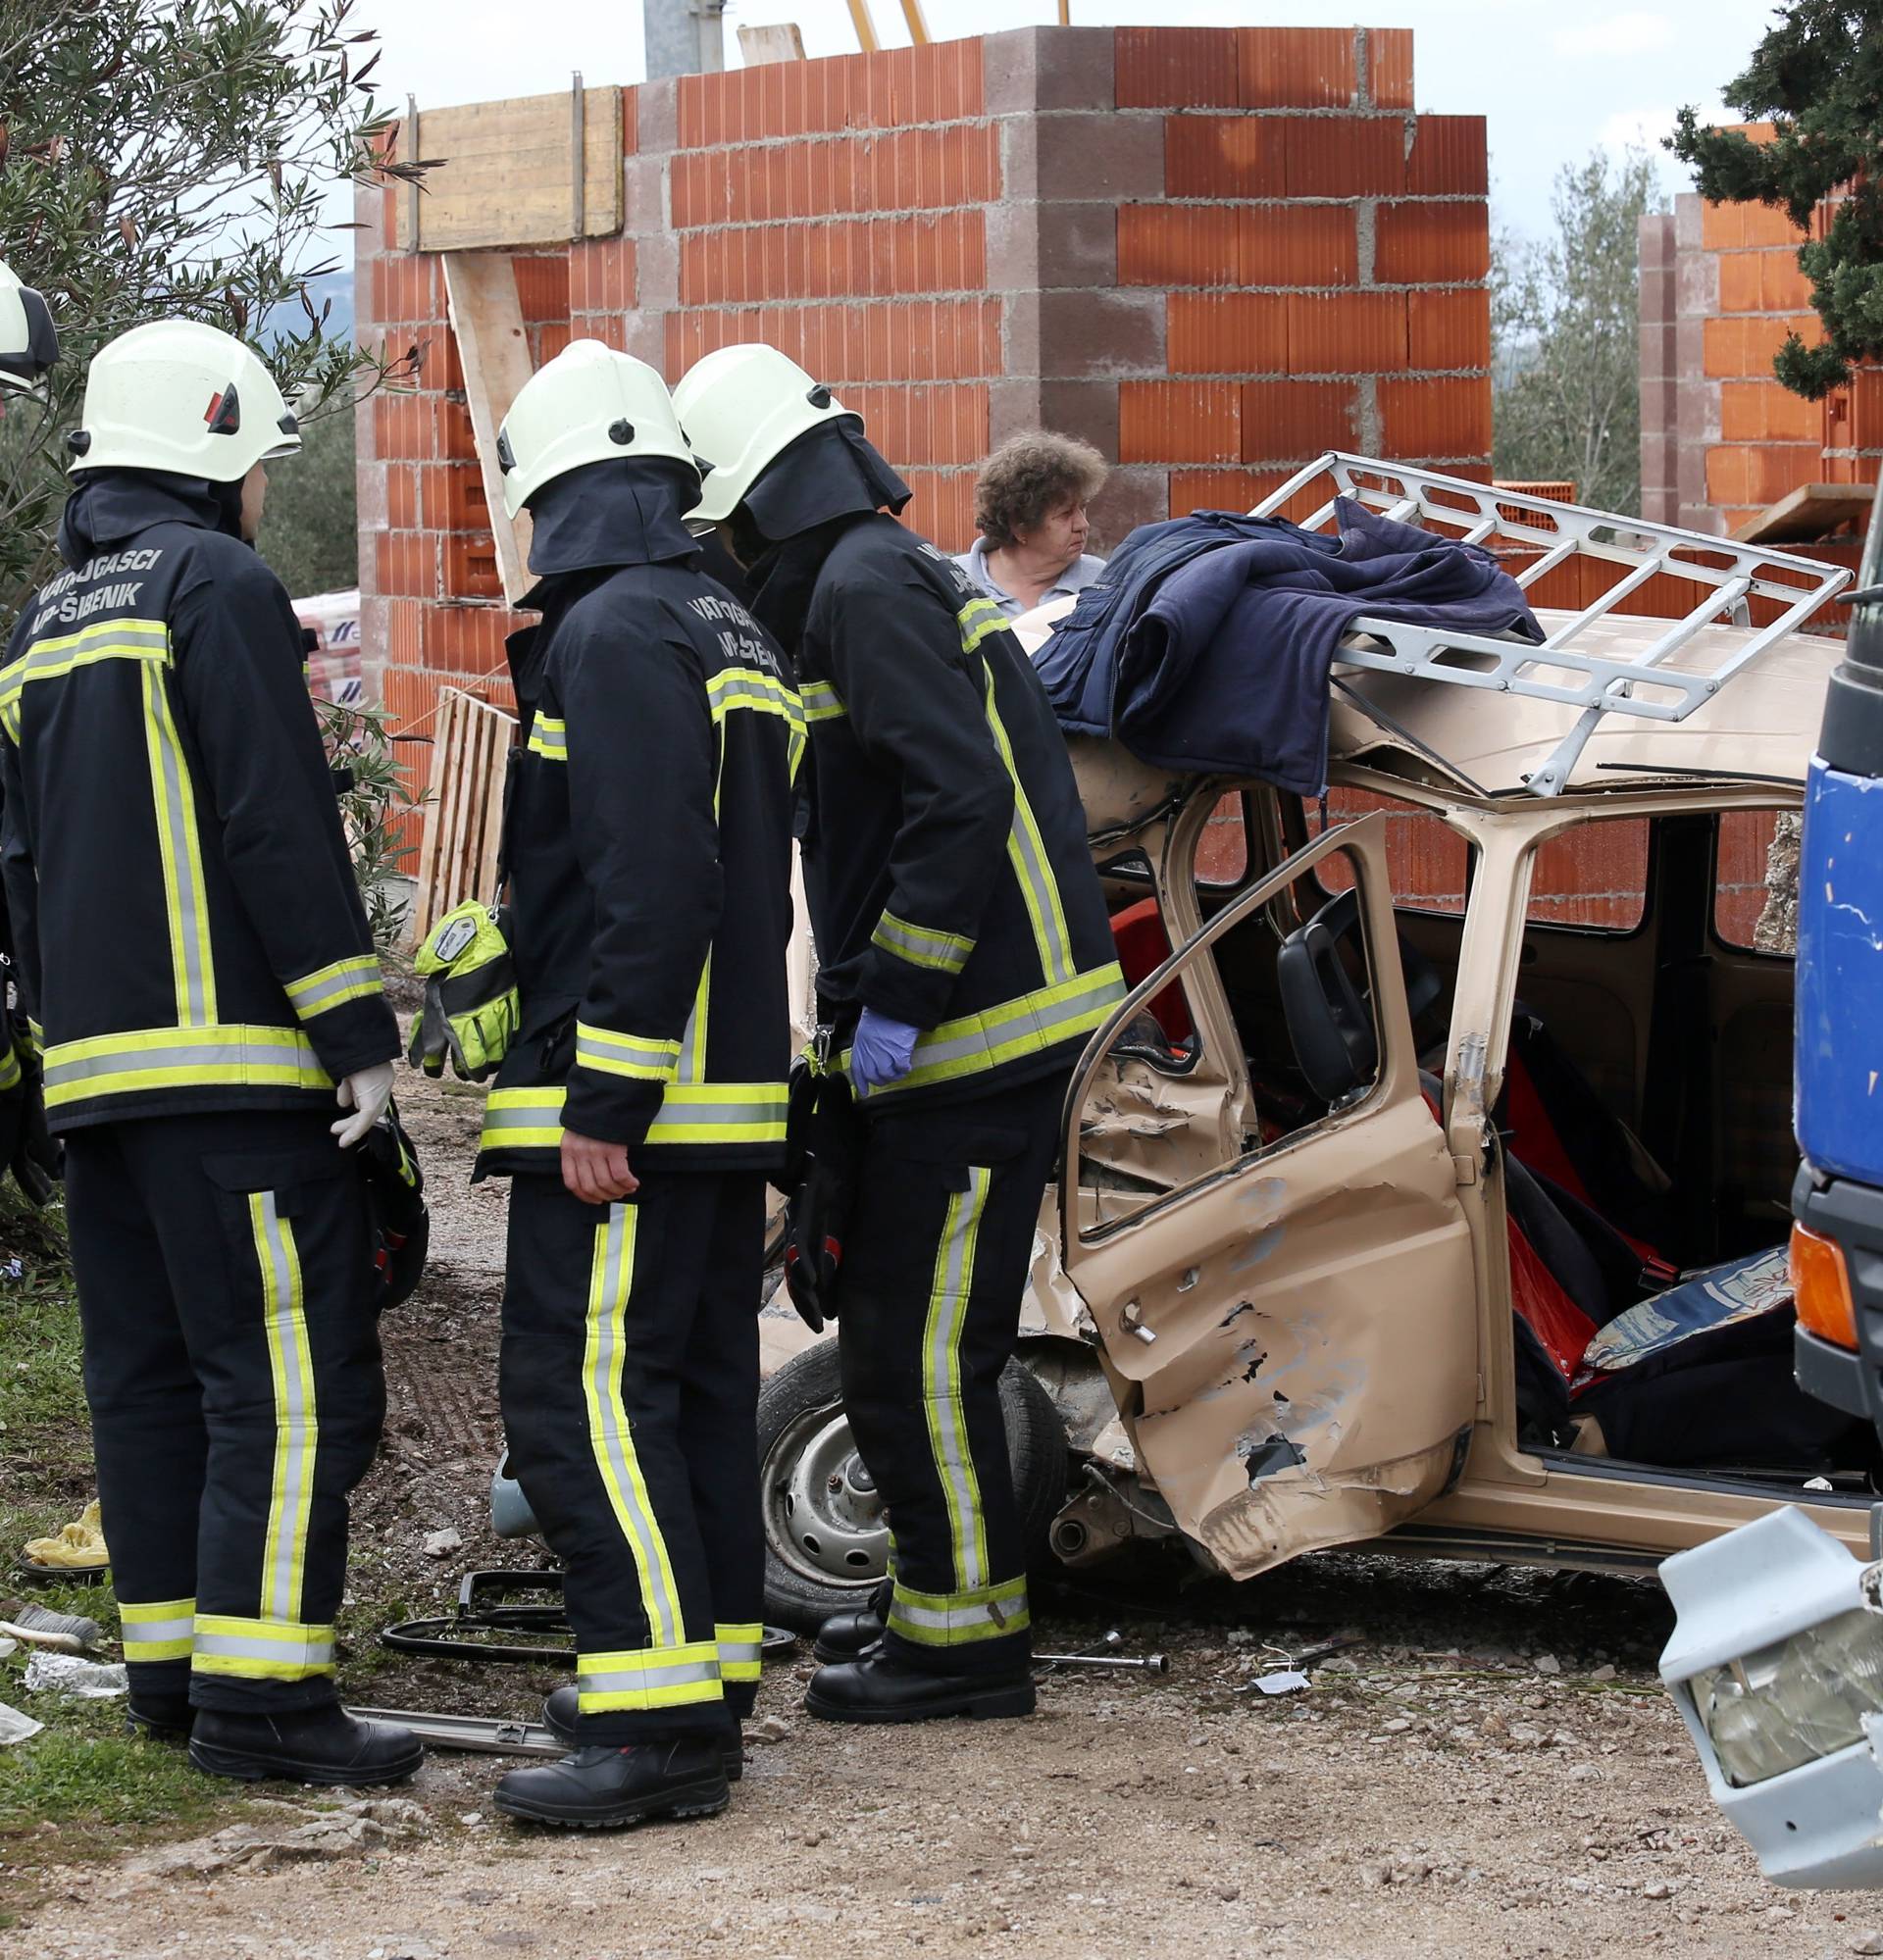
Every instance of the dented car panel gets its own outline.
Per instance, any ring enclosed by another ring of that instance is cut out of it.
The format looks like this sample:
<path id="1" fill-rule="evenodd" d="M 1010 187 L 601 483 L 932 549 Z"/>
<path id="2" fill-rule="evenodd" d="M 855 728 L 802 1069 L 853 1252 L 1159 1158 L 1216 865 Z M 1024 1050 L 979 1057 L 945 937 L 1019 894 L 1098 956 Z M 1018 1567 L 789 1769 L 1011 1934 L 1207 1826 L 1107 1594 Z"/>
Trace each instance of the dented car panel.
<path id="1" fill-rule="evenodd" d="M 1156 978 L 1183 982 L 1191 1011 L 1206 1019 L 1214 1008 L 1209 946 L 1337 848 L 1369 867 L 1366 930 L 1380 957 L 1376 999 L 1383 1034 L 1379 1079 L 1363 1100 L 1337 1119 L 1247 1162 L 1233 1148 L 1222 1172 L 1147 1201 L 1122 1223 L 1080 1201 L 1091 1151 L 1115 1143 L 1105 1116 L 1117 1084 L 1097 1085 L 1111 1043 L 1130 1024 L 1145 989 L 1137 989 L 1094 1040 L 1068 1106 L 1080 1113 L 1067 1147 L 1061 1267 L 1091 1312 L 1138 1459 L 1183 1530 L 1228 1574 L 1247 1578 L 1301 1550 L 1377 1535 L 1443 1489 L 1474 1414 L 1476 1324 L 1469 1239 L 1445 1136 L 1422 1094 L 1385 893 L 1385 822 L 1374 816 L 1331 835 L 1238 896 Z M 1233 1066 L 1226 1103 L 1247 1106 L 1247 1073 Z M 1427 1312 L 1400 1312 L 1399 1301 L 1433 1303 Z"/>

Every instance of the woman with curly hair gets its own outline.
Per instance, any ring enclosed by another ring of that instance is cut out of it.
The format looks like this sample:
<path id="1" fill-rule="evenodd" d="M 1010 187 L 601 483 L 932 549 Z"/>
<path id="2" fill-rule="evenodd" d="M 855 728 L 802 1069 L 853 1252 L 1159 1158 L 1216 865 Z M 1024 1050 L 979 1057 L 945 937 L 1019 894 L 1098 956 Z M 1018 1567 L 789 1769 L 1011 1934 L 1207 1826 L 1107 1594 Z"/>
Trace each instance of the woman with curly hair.
<path id="1" fill-rule="evenodd" d="M 985 463 L 977 483 L 976 520 L 982 533 L 971 549 L 954 560 L 972 582 L 1011 620 L 1048 600 L 1070 596 L 1097 578 L 1106 561 L 1085 551 L 1088 529 L 1087 505 L 1104 483 L 1108 468 L 1097 450 L 1082 440 L 1037 429 L 1017 434 L 1000 444 Z"/>

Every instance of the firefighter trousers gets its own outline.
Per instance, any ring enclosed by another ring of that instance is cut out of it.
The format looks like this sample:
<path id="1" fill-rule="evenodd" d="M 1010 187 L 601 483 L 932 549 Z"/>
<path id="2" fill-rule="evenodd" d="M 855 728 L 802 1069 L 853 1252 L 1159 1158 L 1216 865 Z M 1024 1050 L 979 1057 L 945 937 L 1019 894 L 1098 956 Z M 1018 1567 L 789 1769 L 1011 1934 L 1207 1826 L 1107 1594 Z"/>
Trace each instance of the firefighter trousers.
<path id="1" fill-rule="evenodd" d="M 761 1172 L 643 1172 L 635 1197 L 607 1207 L 583 1203 L 552 1175 L 519 1174 L 512 1179 L 499 1393 L 512 1467 L 548 1542 L 565 1567 L 565 1604 L 577 1640 L 581 1744 L 627 1744 L 710 1730 L 752 1709 L 762 1641 L 763 1541 L 756 1456 L 759 1312 L 763 1266 L 764 1177 Z"/>
<path id="2" fill-rule="evenodd" d="M 894 1556 L 885 1650 L 904 1663 L 948 1673 L 1001 1674 L 1026 1667 L 1031 1647 L 1024 1546 L 998 1394 L 999 1376 L 1014 1347 L 1043 1194 L 1057 1154 L 1066 1074 L 1056 1073 L 969 1102 L 871 1111 L 838 1293 L 842 1386 L 851 1432 L 889 1511 Z"/>
<path id="3" fill-rule="evenodd" d="M 77 1130 L 66 1137 L 66 1197 L 100 1496 L 133 1696 L 187 1695 L 196 1706 L 245 1712 L 315 1707 L 334 1699 L 334 1625 L 344 1583 L 349 1492 L 371 1465 L 385 1412 L 367 1203 L 356 1160 L 334 1143 L 323 1113 L 244 1111 L 146 1118 Z"/>

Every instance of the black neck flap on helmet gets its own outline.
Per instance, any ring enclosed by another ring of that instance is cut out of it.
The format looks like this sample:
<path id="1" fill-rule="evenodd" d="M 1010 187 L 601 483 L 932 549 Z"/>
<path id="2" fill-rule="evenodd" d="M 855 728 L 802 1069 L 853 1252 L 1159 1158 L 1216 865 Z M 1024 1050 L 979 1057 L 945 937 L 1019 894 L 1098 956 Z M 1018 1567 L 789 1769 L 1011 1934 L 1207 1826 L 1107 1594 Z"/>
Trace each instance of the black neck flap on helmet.
<path id="1" fill-rule="evenodd" d="M 779 543 L 842 515 L 889 510 L 898 514 L 912 498 L 912 490 L 866 438 L 857 420 L 846 417 L 817 427 L 789 445 L 762 473 L 743 498 L 743 507 L 764 538 Z"/>
<path id="2" fill-rule="evenodd" d="M 697 480 L 683 465 L 664 458 L 621 457 L 590 463 L 548 481 L 529 501 L 534 526 L 528 569 L 539 578 L 582 571 L 684 560 L 695 557 L 699 546 L 682 522 L 682 513 L 697 500 Z"/>

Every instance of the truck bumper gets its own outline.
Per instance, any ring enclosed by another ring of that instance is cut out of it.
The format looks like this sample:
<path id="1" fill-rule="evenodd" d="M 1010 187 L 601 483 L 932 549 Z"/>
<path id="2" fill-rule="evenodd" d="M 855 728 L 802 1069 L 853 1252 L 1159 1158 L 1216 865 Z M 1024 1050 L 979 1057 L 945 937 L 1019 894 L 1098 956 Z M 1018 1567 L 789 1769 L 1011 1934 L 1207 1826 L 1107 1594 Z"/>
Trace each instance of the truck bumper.
<path id="1" fill-rule="evenodd" d="M 1816 1187 L 1809 1165 L 1801 1169 L 1793 1195 L 1793 1212 L 1801 1226 L 1837 1243 L 1843 1251 L 1851 1284 L 1859 1349 L 1855 1353 L 1799 1328 L 1795 1335 L 1795 1372 L 1800 1388 L 1850 1415 L 1873 1421 L 1883 1436 L 1883 1189 L 1838 1179 Z"/>

